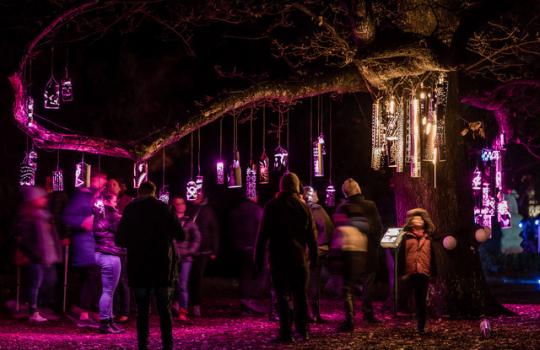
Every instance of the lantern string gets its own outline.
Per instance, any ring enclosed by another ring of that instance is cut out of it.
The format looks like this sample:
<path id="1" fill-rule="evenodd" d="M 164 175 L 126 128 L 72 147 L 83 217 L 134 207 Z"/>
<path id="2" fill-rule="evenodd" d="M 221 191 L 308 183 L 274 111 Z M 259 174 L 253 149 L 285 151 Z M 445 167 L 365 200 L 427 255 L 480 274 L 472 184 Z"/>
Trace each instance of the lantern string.
<path id="1" fill-rule="evenodd" d="M 60 152 L 58 148 L 57 153 L 57 163 L 56 170 L 59 170 L 59 154 Z"/>
<path id="2" fill-rule="evenodd" d="M 309 152 L 310 156 L 309 167 L 309 184 L 312 185 L 312 181 L 313 163 L 313 149 L 312 151 L 313 143 L 313 97 L 310 97 L 310 104 L 309 125 Z"/>
<path id="3" fill-rule="evenodd" d="M 282 119 L 283 121 L 282 114 L 282 110 L 280 109 L 278 113 L 278 128 L 277 132 L 278 136 L 278 147 L 281 147 L 281 137 Z"/>
<path id="4" fill-rule="evenodd" d="M 251 106 L 250 115 L 250 164 L 252 163 L 253 159 L 253 105 Z"/>
<path id="5" fill-rule="evenodd" d="M 193 143 L 193 131 L 190 135 L 190 179 L 193 179 Z"/>
<path id="6" fill-rule="evenodd" d="M 52 46 L 51 49 L 51 77 L 55 76 L 54 75 L 54 46 Z"/>
<path id="7" fill-rule="evenodd" d="M 200 128 L 196 131 L 198 131 L 198 155 L 197 162 L 198 174 L 199 176 L 201 172 L 200 167 L 200 162 L 201 144 L 201 137 Z"/>
<path id="8" fill-rule="evenodd" d="M 264 154 L 265 152 L 265 141 L 266 133 L 265 129 L 266 111 L 266 106 L 263 106 L 263 110 L 262 127 L 262 150 Z"/>
<path id="9" fill-rule="evenodd" d="M 99 176 L 99 180 L 98 185 L 100 189 L 101 187 L 101 178 L 102 180 L 101 171 L 101 156 L 102 155 L 98 154 L 98 174 L 100 174 Z"/>
<path id="10" fill-rule="evenodd" d="M 219 144 L 219 158 L 221 162 L 222 156 L 222 147 L 223 137 L 222 133 L 223 129 L 223 118 L 221 118 L 220 121 Z"/>
<path id="11" fill-rule="evenodd" d="M 32 95 L 31 94 L 32 84 L 32 59 L 31 57 L 29 61 L 28 74 L 28 78 L 29 82 L 27 84 L 28 94 Z"/>
<path id="12" fill-rule="evenodd" d="M 285 119 L 286 127 L 286 140 L 287 150 L 289 150 L 289 120 L 290 113 L 289 115 L 289 110 L 287 110 L 286 115 L 286 121 Z"/>
<path id="13" fill-rule="evenodd" d="M 166 186 L 165 185 L 165 152 L 165 147 L 163 147 L 162 152 L 162 187 Z"/>
<path id="14" fill-rule="evenodd" d="M 329 108 L 329 180 L 331 185 L 333 182 L 332 174 L 333 174 L 332 170 L 333 162 L 332 164 L 333 159 L 332 154 L 333 149 L 332 140 L 332 135 L 333 129 L 332 124 L 333 120 L 332 115 L 332 104 L 330 99 Z"/>

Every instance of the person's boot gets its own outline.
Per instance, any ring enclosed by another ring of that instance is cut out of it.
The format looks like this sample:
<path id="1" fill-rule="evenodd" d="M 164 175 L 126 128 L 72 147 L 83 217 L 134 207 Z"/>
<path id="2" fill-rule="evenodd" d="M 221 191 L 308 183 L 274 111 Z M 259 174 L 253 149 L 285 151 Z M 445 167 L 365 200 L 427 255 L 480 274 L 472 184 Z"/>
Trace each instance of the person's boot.
<path id="1" fill-rule="evenodd" d="M 343 332 L 352 332 L 354 329 L 354 302 L 352 296 L 353 295 L 346 295 L 345 298 L 344 308 L 345 310 L 345 321 L 339 326 L 338 331 Z"/>
<path id="2" fill-rule="evenodd" d="M 314 300 L 312 303 L 312 309 L 313 317 L 312 315 L 313 322 L 319 324 L 326 323 L 326 321 L 321 317 L 320 312 L 320 307 L 319 300 Z"/>
<path id="3" fill-rule="evenodd" d="M 109 319 L 103 319 L 105 320 L 100 320 L 99 331 L 100 333 L 107 334 L 118 334 L 119 332 L 115 330 L 115 329 L 111 327 L 111 324 Z"/>
<path id="4" fill-rule="evenodd" d="M 125 331 L 125 329 L 124 329 L 118 325 L 111 319 L 109 322 L 110 327 L 118 333 L 124 333 Z"/>

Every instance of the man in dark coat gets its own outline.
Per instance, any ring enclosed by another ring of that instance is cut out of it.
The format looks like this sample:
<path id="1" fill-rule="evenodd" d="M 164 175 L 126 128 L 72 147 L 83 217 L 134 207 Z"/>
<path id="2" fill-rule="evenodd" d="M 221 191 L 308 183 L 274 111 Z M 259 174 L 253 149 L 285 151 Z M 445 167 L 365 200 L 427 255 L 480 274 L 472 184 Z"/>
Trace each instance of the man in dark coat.
<path id="1" fill-rule="evenodd" d="M 338 206 L 334 215 L 336 227 L 344 224 L 353 226 L 367 236 L 367 247 L 366 262 L 359 274 L 363 274 L 363 278 L 362 309 L 364 320 L 370 323 L 374 323 L 378 321 L 374 316 L 372 302 L 374 281 L 378 263 L 378 258 L 379 244 L 382 232 L 382 226 L 380 216 L 377 208 L 374 202 L 365 199 L 361 192 L 359 184 L 354 179 L 350 178 L 345 180 L 342 186 L 342 192 L 346 198 L 344 202 Z M 352 303 L 352 287 L 345 291 L 346 302 Z M 352 304 L 351 307 L 346 309 L 352 311 Z M 347 221 L 346 223 L 337 221 Z"/>
<path id="2" fill-rule="evenodd" d="M 160 319 L 161 336 L 163 349 L 172 349 L 172 322 L 170 308 L 171 299 L 178 273 L 178 263 L 174 247 L 173 238 L 181 242 L 184 238 L 184 233 L 179 222 L 173 212 L 162 202 L 155 198 L 156 186 L 151 182 L 144 182 L 139 189 L 139 197 L 128 205 L 125 209 L 121 220 L 116 238 L 116 245 L 127 248 L 127 265 L 129 286 L 133 289 L 137 306 L 137 332 L 139 349 L 146 349 L 148 345 L 150 296 L 153 291 L 156 297 L 156 304 Z"/>
<path id="3" fill-rule="evenodd" d="M 256 268 L 261 272 L 264 266 L 267 242 L 269 246 L 269 257 L 272 280 L 278 303 L 280 326 L 278 341 L 289 343 L 293 341 L 291 330 L 291 316 L 289 310 L 289 299 L 291 295 L 294 301 L 294 318 L 296 329 L 304 339 L 308 340 L 307 317 L 307 287 L 309 276 L 309 264 L 316 265 L 318 260 L 317 233 L 313 218 L 309 209 L 300 197 L 300 181 L 294 173 L 285 173 L 280 180 L 280 192 L 265 207 L 255 253 Z M 309 263 L 306 250 L 309 249 Z"/>

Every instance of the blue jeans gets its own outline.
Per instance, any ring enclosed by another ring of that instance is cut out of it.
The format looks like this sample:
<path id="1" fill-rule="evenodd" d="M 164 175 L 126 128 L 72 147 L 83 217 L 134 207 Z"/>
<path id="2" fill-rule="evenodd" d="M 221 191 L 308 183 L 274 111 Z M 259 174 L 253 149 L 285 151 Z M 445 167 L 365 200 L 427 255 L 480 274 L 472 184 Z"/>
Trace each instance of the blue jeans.
<path id="1" fill-rule="evenodd" d="M 53 287 L 56 282 L 56 266 L 54 265 L 48 266 L 40 264 L 30 264 L 29 267 L 30 282 L 29 293 L 29 313 L 32 314 L 37 310 L 39 293 L 42 287 L 49 289 Z"/>
<path id="2" fill-rule="evenodd" d="M 184 309 L 188 309 L 189 295 L 188 286 L 191 269 L 192 265 L 192 261 L 180 261 L 179 264 L 179 277 L 177 283 L 177 288 L 178 292 L 177 297 L 178 298 L 180 307 Z"/>
<path id="3" fill-rule="evenodd" d="M 154 293 L 156 298 L 156 305 L 160 320 L 160 325 L 162 345 L 162 349 L 169 350 L 173 350 L 172 321 L 170 307 L 171 299 L 173 292 L 173 288 L 164 287 L 160 288 L 145 288 L 135 287 L 133 288 L 137 309 L 137 328 L 138 350 L 148 349 L 149 323 L 150 298 L 152 293 Z"/>
<path id="4" fill-rule="evenodd" d="M 101 270 L 102 288 L 102 293 L 99 302 L 99 312 L 100 320 L 108 320 L 112 319 L 113 296 L 119 280 L 121 269 L 121 262 L 119 256 L 112 255 L 95 252 L 95 258 L 97 263 Z"/>

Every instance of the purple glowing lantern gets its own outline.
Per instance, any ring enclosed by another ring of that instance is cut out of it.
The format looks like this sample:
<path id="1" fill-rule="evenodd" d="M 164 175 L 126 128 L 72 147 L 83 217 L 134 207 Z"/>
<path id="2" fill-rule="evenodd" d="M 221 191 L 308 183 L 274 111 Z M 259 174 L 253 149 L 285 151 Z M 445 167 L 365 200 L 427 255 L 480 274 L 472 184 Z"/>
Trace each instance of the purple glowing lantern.
<path id="1" fill-rule="evenodd" d="M 60 109 L 60 86 L 52 74 L 45 87 L 44 92 L 44 109 Z"/>
<path id="2" fill-rule="evenodd" d="M 74 97 L 73 96 L 73 88 L 71 78 L 69 77 L 67 65 L 65 68 L 65 75 L 64 79 L 61 80 L 61 94 L 62 102 L 69 102 L 73 101 Z"/>
<path id="3" fill-rule="evenodd" d="M 59 169 L 58 169 L 52 172 L 52 187 L 53 191 L 58 192 L 60 192 L 64 190 L 64 186 L 63 171 Z"/>
<path id="4" fill-rule="evenodd" d="M 280 146 L 278 146 L 275 151 L 274 158 L 274 171 L 279 172 L 286 171 L 288 168 L 288 151 L 283 148 Z"/>
<path id="5" fill-rule="evenodd" d="M 196 176 L 196 181 L 195 181 L 197 189 L 197 197 L 200 198 L 202 197 L 203 188 L 204 178 L 203 176 L 199 175 Z"/>
<path id="6" fill-rule="evenodd" d="M 186 184 L 186 199 L 189 201 L 194 201 L 196 200 L 198 196 L 197 185 L 195 181 L 191 180 Z"/>
<path id="7" fill-rule="evenodd" d="M 169 204 L 170 194 L 169 190 L 167 185 L 163 185 L 159 192 L 159 197 L 158 195 L 159 200 L 168 205 Z"/>
<path id="8" fill-rule="evenodd" d="M 224 164 L 224 162 L 220 160 L 216 164 L 216 174 L 217 184 L 222 185 L 225 183 Z"/>
<path id="9" fill-rule="evenodd" d="M 134 164 L 133 177 L 133 188 L 139 188 L 142 183 L 148 180 L 148 163 L 144 161 L 138 161 Z"/>
<path id="10" fill-rule="evenodd" d="M 233 162 L 229 168 L 228 184 L 228 188 L 237 188 L 242 187 L 242 173 L 240 163 L 240 156 L 238 151 L 235 151 L 234 156 Z"/>
<path id="11" fill-rule="evenodd" d="M 20 175 L 19 182 L 20 186 L 35 186 L 35 177 L 37 169 L 37 154 L 34 150 L 30 150 L 32 151 L 26 153 L 22 163 L 20 167 Z"/>
<path id="12" fill-rule="evenodd" d="M 324 175 L 324 161 L 323 163 L 324 156 L 323 158 L 324 152 L 324 145 L 325 143 L 323 134 L 321 133 L 318 138 L 317 141 L 314 142 L 313 147 L 313 156 L 314 176 L 317 177 L 323 177 Z"/>
<path id="13" fill-rule="evenodd" d="M 497 207 L 498 215 L 498 221 L 502 229 L 503 228 L 510 228 L 512 227 L 511 218 L 511 214 L 509 210 L 508 203 L 506 200 L 503 200 L 498 203 Z"/>
<path id="14" fill-rule="evenodd" d="M 75 179 L 75 186 L 76 188 L 85 187 L 90 187 L 91 166 L 83 161 L 81 162 L 76 164 Z"/>
<path id="15" fill-rule="evenodd" d="M 257 182 L 257 167 L 256 165 L 252 163 L 247 167 L 246 174 L 246 197 L 252 201 L 256 201 L 257 199 L 257 192 L 256 188 Z"/>
<path id="16" fill-rule="evenodd" d="M 259 184 L 268 184 L 270 176 L 269 175 L 269 160 L 265 152 L 263 150 L 263 153 L 260 158 L 259 161 Z"/>
<path id="17" fill-rule="evenodd" d="M 29 127 L 33 125 L 33 121 L 34 105 L 34 101 L 32 97 L 31 96 L 27 96 L 26 101 L 26 109 L 27 123 L 26 123 Z"/>
<path id="18" fill-rule="evenodd" d="M 481 171 L 480 171 L 477 166 L 473 172 L 472 185 L 472 189 L 476 191 L 481 189 L 482 177 Z"/>
<path id="19" fill-rule="evenodd" d="M 331 183 L 326 189 L 326 194 L 325 203 L 327 207 L 334 207 L 335 205 L 335 189 L 333 185 Z"/>

